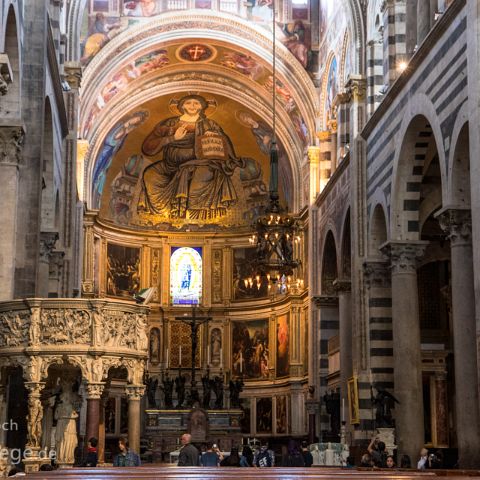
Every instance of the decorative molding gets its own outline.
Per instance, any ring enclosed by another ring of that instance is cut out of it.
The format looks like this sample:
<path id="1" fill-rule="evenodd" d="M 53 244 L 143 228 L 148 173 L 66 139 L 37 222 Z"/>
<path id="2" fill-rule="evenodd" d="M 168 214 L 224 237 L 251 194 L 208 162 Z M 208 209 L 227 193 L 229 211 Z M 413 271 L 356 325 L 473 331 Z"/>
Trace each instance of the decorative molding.
<path id="1" fill-rule="evenodd" d="M 127 385 L 125 389 L 126 394 L 128 399 L 128 401 L 137 401 L 141 400 L 141 399 L 144 394 L 145 390 L 145 386 L 143 385 Z"/>
<path id="2" fill-rule="evenodd" d="M 350 95 L 352 100 L 357 103 L 364 102 L 366 97 L 367 84 L 365 76 L 360 75 L 349 75 L 346 85 L 346 92 Z"/>
<path id="3" fill-rule="evenodd" d="M 321 295 L 317 296 L 313 296 L 312 299 L 314 301 L 315 305 L 317 308 L 326 307 L 333 307 L 338 306 L 338 298 L 337 296 L 329 295 Z"/>
<path id="4" fill-rule="evenodd" d="M 105 383 L 93 383 L 89 382 L 84 385 L 86 386 L 85 387 L 87 392 L 87 400 L 98 399 L 100 399 L 103 393 L 105 387 Z"/>
<path id="5" fill-rule="evenodd" d="M 338 279 L 338 278 L 333 281 L 333 287 L 335 292 L 340 295 L 340 294 L 347 293 L 351 292 L 351 287 L 352 283 L 351 280 L 345 279 Z"/>
<path id="6" fill-rule="evenodd" d="M 82 73 L 82 68 L 80 62 L 66 62 L 64 65 L 64 77 L 65 79 L 73 90 L 77 90 L 81 87 Z"/>
<path id="7" fill-rule="evenodd" d="M 40 253 L 39 251 L 40 262 L 49 264 L 51 258 L 53 254 L 53 250 L 57 241 L 59 238 L 58 232 L 41 232 L 40 235 Z"/>

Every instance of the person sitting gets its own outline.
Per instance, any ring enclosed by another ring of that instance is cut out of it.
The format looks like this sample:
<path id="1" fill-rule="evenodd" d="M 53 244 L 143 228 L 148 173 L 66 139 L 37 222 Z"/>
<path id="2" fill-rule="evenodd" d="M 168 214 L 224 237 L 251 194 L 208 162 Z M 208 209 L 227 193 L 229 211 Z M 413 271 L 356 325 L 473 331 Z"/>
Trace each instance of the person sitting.
<path id="1" fill-rule="evenodd" d="M 253 454 L 252 450 L 249 445 L 245 445 L 242 451 L 242 455 L 240 459 L 240 466 L 243 467 L 252 467 L 253 465 Z"/>
<path id="2" fill-rule="evenodd" d="M 422 470 L 426 469 L 427 467 L 428 454 L 428 450 L 426 448 L 422 448 L 420 454 L 420 458 L 417 464 L 417 469 Z"/>
<path id="3" fill-rule="evenodd" d="M 396 465 L 395 464 L 394 457 L 392 455 L 388 455 L 386 459 L 386 468 L 395 468 Z"/>
<path id="4" fill-rule="evenodd" d="M 369 453 L 364 453 L 361 459 L 360 466 L 362 467 L 371 468 L 373 465 L 371 457 Z"/>
<path id="5" fill-rule="evenodd" d="M 303 458 L 304 460 L 304 466 L 307 467 L 311 467 L 313 463 L 313 457 L 311 453 L 308 448 L 308 443 L 304 440 L 301 445 Z"/>
<path id="6" fill-rule="evenodd" d="M 386 447 L 384 442 L 379 441 L 378 437 L 373 437 L 368 447 L 368 451 L 371 457 L 374 467 L 385 468 L 386 464 L 387 453 L 385 450 Z"/>
<path id="7" fill-rule="evenodd" d="M 114 467 L 125 467 L 140 466 L 141 464 L 140 458 L 138 454 L 130 449 L 128 441 L 125 437 L 121 437 L 118 442 L 120 453 L 115 456 L 113 464 Z"/>
<path id="8" fill-rule="evenodd" d="M 218 449 L 216 445 L 211 442 L 207 442 L 207 448 L 206 452 L 202 453 L 200 460 L 201 465 L 207 467 L 215 467 L 219 465 L 221 460 L 217 452 Z"/>
<path id="9" fill-rule="evenodd" d="M 98 442 L 97 438 L 93 437 L 91 437 L 88 442 L 88 448 L 86 457 L 84 462 L 81 466 L 88 467 L 96 467 L 98 462 L 98 452 L 97 448 Z"/>
<path id="10" fill-rule="evenodd" d="M 272 458 L 268 449 L 268 445 L 263 445 L 260 449 L 260 450 L 256 456 L 254 462 L 255 466 L 262 468 L 265 467 L 272 467 L 273 465 Z"/>
<path id="11" fill-rule="evenodd" d="M 400 468 L 412 468 L 411 465 L 411 460 L 409 456 L 405 454 L 403 455 L 402 455 L 400 463 Z"/>
<path id="12" fill-rule="evenodd" d="M 238 447 L 232 447 L 231 450 L 230 456 L 227 457 L 223 459 L 220 463 L 221 466 L 228 467 L 240 467 L 240 458 L 239 451 Z"/>
<path id="13" fill-rule="evenodd" d="M 304 467 L 305 465 L 304 459 L 302 453 L 299 448 L 297 442 L 291 440 L 289 444 L 287 461 L 285 466 L 294 467 Z"/>

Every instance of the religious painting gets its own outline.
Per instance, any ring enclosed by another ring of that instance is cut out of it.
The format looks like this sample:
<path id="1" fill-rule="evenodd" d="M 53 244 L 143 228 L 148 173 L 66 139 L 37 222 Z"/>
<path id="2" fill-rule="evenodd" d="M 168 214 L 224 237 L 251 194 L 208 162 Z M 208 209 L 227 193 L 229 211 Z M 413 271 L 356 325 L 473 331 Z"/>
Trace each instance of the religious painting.
<path id="1" fill-rule="evenodd" d="M 140 285 L 140 249 L 109 243 L 107 245 L 107 252 L 106 285 L 107 295 L 132 298 L 133 295 L 139 291 Z"/>
<path id="2" fill-rule="evenodd" d="M 256 248 L 237 248 L 233 250 L 234 258 L 234 269 L 233 290 L 234 300 L 246 300 L 264 298 L 268 296 L 268 283 L 265 278 L 252 277 L 252 263 L 256 256 Z"/>
<path id="3" fill-rule="evenodd" d="M 266 398 L 256 398 L 256 434 L 265 433 L 272 433 L 272 397 Z"/>
<path id="4" fill-rule="evenodd" d="M 309 16 L 309 0 L 292 0 L 292 13 L 291 17 L 295 20 L 308 20 Z"/>
<path id="5" fill-rule="evenodd" d="M 327 112 L 327 122 L 330 118 L 331 112 L 333 105 L 333 101 L 337 95 L 338 91 L 338 82 L 337 61 L 334 56 L 331 61 L 328 73 L 327 81 L 326 100 L 326 107 L 325 111 Z"/>
<path id="6" fill-rule="evenodd" d="M 162 13 L 162 0 L 123 0 L 123 15 L 131 17 L 150 17 Z"/>
<path id="7" fill-rule="evenodd" d="M 232 374 L 237 377 L 242 376 L 246 379 L 256 380 L 269 379 L 269 323 L 267 319 L 263 320 L 243 321 L 234 321 L 232 331 Z"/>
<path id="8" fill-rule="evenodd" d="M 243 415 L 240 422 L 241 430 L 241 434 L 251 434 L 251 398 L 246 398 L 244 399 L 240 399 L 240 407 L 243 412 Z"/>
<path id="9" fill-rule="evenodd" d="M 348 381 L 348 400 L 349 408 L 350 424 L 359 424 L 360 422 L 359 404 L 358 391 L 357 377 L 353 376 Z M 345 418 L 344 407 L 342 403 L 342 420 Z"/>
<path id="10" fill-rule="evenodd" d="M 170 301 L 172 305 L 193 305 L 201 303 L 203 282 L 202 251 L 201 247 L 192 248 L 190 247 L 172 247 L 170 261 Z"/>
<path id="11" fill-rule="evenodd" d="M 286 47 L 295 57 L 305 69 L 308 69 L 309 63 L 311 56 L 310 47 L 311 49 L 310 28 L 306 26 L 301 18 L 297 18 L 294 22 L 287 23 L 282 26 L 282 35 L 280 39 L 281 41 Z"/>
<path id="12" fill-rule="evenodd" d="M 160 338 L 160 330 L 157 328 L 153 328 L 150 330 L 149 347 L 149 359 L 152 365 L 156 365 L 160 363 L 160 347 L 161 343 Z"/>
<path id="13" fill-rule="evenodd" d="M 271 23 L 273 18 L 273 0 L 250 0 L 247 5 L 249 5 L 248 10 L 248 15 L 249 19 L 255 22 L 264 23 Z"/>
<path id="14" fill-rule="evenodd" d="M 279 378 L 285 377 L 289 375 L 289 347 L 290 339 L 289 320 L 288 315 L 282 315 L 277 318 L 277 341 L 276 364 L 276 377 Z"/>
<path id="15" fill-rule="evenodd" d="M 108 171 L 115 155 L 122 147 L 128 135 L 140 125 L 144 122 L 148 115 L 148 112 L 139 110 L 129 114 L 114 126 L 107 135 L 104 141 L 99 154 L 97 155 L 93 173 L 93 202 L 94 208 L 99 208 L 102 195 Z M 128 209 L 118 206 L 127 203 L 131 203 L 131 194 L 126 193 L 126 200 L 113 196 L 111 201 L 115 212 L 118 208 L 123 215 L 128 215 Z M 138 163 L 140 159 L 136 157 L 134 158 L 129 158 L 125 166 L 126 170 L 124 176 L 134 177 L 139 168 Z M 120 188 L 124 182 L 117 175 L 118 185 L 116 181 L 112 182 L 116 187 Z M 138 173 L 137 172 L 137 180 L 134 181 L 135 186 L 138 179 Z"/>
<path id="16" fill-rule="evenodd" d="M 287 406 L 287 396 L 284 395 L 276 397 L 276 434 L 288 434 Z"/>

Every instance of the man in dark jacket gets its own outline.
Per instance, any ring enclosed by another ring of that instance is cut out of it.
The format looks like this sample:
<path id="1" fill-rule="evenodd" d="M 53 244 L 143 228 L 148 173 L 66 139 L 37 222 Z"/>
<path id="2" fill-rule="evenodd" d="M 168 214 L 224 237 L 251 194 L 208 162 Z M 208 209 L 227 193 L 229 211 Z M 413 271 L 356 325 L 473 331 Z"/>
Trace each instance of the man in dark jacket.
<path id="1" fill-rule="evenodd" d="M 191 444 L 191 435 L 187 433 L 181 436 L 181 442 L 183 446 L 180 452 L 178 462 L 178 466 L 199 466 L 199 452 L 195 446 Z"/>

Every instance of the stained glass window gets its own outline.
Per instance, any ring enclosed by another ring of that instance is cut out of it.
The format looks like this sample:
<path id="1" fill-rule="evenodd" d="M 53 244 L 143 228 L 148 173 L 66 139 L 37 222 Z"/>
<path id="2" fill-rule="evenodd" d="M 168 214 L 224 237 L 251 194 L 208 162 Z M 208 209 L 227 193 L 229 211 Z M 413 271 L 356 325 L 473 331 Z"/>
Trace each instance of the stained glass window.
<path id="1" fill-rule="evenodd" d="M 201 247 L 194 248 L 188 247 L 172 247 L 171 251 L 170 268 L 170 300 L 172 305 L 185 305 L 200 304 L 202 295 L 202 251 Z"/>

